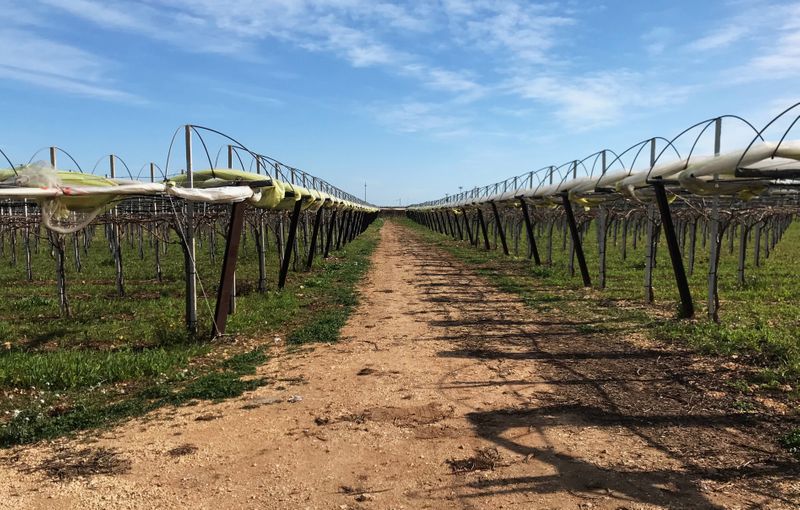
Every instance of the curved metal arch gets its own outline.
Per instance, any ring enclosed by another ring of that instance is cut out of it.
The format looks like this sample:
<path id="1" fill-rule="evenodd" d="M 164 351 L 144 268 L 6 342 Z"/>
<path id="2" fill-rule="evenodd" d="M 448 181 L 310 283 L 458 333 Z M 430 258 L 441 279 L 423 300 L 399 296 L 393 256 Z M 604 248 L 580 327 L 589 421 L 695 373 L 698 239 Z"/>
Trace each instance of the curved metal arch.
<path id="1" fill-rule="evenodd" d="M 753 138 L 746 148 L 736 165 L 736 169 L 740 168 L 741 163 L 745 156 L 749 151 L 750 149 L 759 138 L 764 142 L 763 134 L 769 127 L 790 111 L 800 106 L 800 101 L 787 108 L 780 113 L 768 122 L 761 130 L 757 131 L 757 136 Z M 800 114 L 795 119 L 789 126 L 784 133 L 772 154 L 770 159 L 774 158 L 780 146 L 783 142 L 788 134 L 800 119 Z"/>
<path id="2" fill-rule="evenodd" d="M 163 170 L 165 181 L 169 170 L 169 164 L 176 137 L 181 130 L 187 126 L 200 138 L 210 162 L 210 157 L 206 146 L 199 134 L 198 130 L 207 131 L 218 135 L 232 142 L 232 146 L 247 152 L 253 156 L 255 156 L 253 152 L 240 142 L 232 137 L 218 130 L 204 126 L 193 124 L 178 126 L 173 134 L 168 148 L 166 164 Z"/>
<path id="3" fill-rule="evenodd" d="M 202 145 L 208 161 L 210 169 L 211 169 L 212 177 L 215 177 L 214 174 L 213 164 L 210 155 L 208 148 L 202 136 L 194 126 L 192 126 L 191 129 L 197 136 Z"/>
<path id="4" fill-rule="evenodd" d="M 123 165 L 128 173 L 130 180 L 134 180 L 134 179 L 130 170 L 130 169 L 125 161 L 119 156 L 115 154 L 112 156 Z"/>
<path id="5" fill-rule="evenodd" d="M 714 123 L 718 120 L 729 118 L 741 121 L 752 129 L 757 134 L 756 138 L 761 138 L 762 142 L 764 140 L 758 130 L 748 121 L 740 116 L 734 115 L 726 114 L 699 122 L 681 132 L 681 133 L 672 139 L 673 142 L 693 129 L 703 125 L 703 128 L 695 139 L 687 156 L 687 166 L 700 139 L 706 130 Z"/>
<path id="6" fill-rule="evenodd" d="M 63 149 L 57 146 L 52 146 L 55 150 L 66 155 L 75 165 L 78 169 L 80 173 L 84 173 L 78 162 L 73 157 L 70 153 Z M 27 164 L 31 164 L 33 160 L 38 154 L 44 150 L 50 149 L 50 147 L 43 147 L 38 150 L 32 155 Z"/>
<path id="7" fill-rule="evenodd" d="M 100 162 L 110 157 L 120 161 L 127 171 L 130 179 L 134 180 L 131 172 L 128 166 L 122 158 L 115 154 L 109 154 L 100 157 L 96 162 L 91 170 L 91 174 L 95 174 L 96 169 Z M 138 173 L 137 175 L 137 181 L 138 179 Z"/>
<path id="8" fill-rule="evenodd" d="M 608 150 L 604 149 L 595 152 L 583 158 L 583 159 L 579 160 L 582 164 L 591 158 L 594 158 L 590 172 L 588 176 L 593 178 L 594 171 L 596 167 L 598 159 L 602 157 L 603 153 Z M 601 175 L 601 176 L 605 173 L 605 169 L 603 169 Z"/>
<path id="9" fill-rule="evenodd" d="M 606 164 L 608 168 L 612 167 L 615 163 L 619 162 L 623 170 L 627 169 L 622 159 L 626 154 L 635 149 L 639 148 L 651 140 L 651 138 L 648 138 L 632 145 L 620 153 L 612 160 L 610 164 Z M 633 165 L 628 165 L 627 170 L 629 176 L 632 173 Z M 635 162 L 635 160 L 637 156 L 633 158 Z"/>
<path id="10" fill-rule="evenodd" d="M 15 167 L 15 166 L 5 152 L 1 149 L 0 148 L 0 153 L 9 164 L 11 168 L 15 175 L 16 176 L 18 176 L 18 173 Z"/>
<path id="11" fill-rule="evenodd" d="M 142 165 L 137 173 L 136 180 L 141 180 L 141 174 L 145 167 L 147 167 L 151 164 L 161 172 L 162 170 L 159 165 L 154 162 L 149 162 Z"/>

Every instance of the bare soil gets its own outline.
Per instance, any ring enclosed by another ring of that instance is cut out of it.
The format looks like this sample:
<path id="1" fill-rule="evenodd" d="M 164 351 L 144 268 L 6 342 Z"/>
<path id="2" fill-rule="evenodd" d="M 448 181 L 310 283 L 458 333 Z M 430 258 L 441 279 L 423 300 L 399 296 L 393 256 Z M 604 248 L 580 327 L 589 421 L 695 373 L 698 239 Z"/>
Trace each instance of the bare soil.
<path id="1" fill-rule="evenodd" d="M 779 430 L 793 417 L 732 411 L 731 398 L 717 383 L 719 366 L 714 360 L 623 334 L 613 338 L 579 334 L 581 318 L 537 313 L 396 223 L 388 221 L 362 289 L 360 306 L 344 329 L 342 342 L 274 354 L 259 372 L 272 383 L 237 400 L 164 410 L 115 428 L 69 440 L 18 448 L 0 453 L 0 508 L 306 508 L 310 509 L 525 508 L 634 509 L 667 508 L 798 508 L 800 500 L 797 463 L 774 443 Z"/>

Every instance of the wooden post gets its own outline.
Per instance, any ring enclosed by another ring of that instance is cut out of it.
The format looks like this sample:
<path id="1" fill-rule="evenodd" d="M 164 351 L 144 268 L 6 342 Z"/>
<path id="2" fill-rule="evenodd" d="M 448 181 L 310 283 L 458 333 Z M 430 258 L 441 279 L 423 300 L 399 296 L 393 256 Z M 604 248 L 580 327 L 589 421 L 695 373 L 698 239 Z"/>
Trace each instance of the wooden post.
<path id="1" fill-rule="evenodd" d="M 738 257 L 738 263 L 737 280 L 740 286 L 745 284 L 745 266 L 746 258 L 747 240 L 749 232 L 749 226 L 743 223 L 740 227 L 740 237 Z"/>

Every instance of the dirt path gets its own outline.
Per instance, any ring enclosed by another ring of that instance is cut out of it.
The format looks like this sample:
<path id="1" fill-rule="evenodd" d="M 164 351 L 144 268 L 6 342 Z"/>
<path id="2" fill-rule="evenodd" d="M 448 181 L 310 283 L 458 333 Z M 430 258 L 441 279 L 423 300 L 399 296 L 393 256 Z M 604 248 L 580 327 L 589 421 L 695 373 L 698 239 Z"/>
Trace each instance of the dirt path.
<path id="1" fill-rule="evenodd" d="M 341 343 L 272 358 L 260 371 L 274 382 L 238 400 L 165 411 L 106 432 L 89 444 L 77 441 L 17 449 L 5 454 L 0 471 L 0 508 L 307 508 L 312 509 L 385 508 L 714 508 L 797 507 L 800 489 L 792 463 L 763 438 L 774 432 L 769 422 L 726 411 L 720 397 L 702 385 L 709 369 L 690 355 L 652 346 L 643 349 L 623 340 L 599 342 L 590 336 L 578 334 L 580 322 L 568 317 L 541 316 L 439 251 L 419 241 L 405 228 L 388 221 L 362 293 L 362 304 L 346 326 Z M 95 463 L 121 473 L 84 476 L 58 481 L 30 468 L 55 455 L 76 454 L 101 453 Z"/>

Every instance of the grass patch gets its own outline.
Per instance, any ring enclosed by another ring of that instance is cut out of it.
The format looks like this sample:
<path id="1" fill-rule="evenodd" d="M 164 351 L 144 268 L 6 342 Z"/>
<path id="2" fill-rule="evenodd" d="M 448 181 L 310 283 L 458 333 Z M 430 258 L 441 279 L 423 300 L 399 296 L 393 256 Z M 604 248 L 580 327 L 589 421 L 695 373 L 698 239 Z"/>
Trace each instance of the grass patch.
<path id="1" fill-rule="evenodd" d="M 291 333 L 288 338 L 289 344 L 301 344 L 311 342 L 335 342 L 339 337 L 340 330 L 344 325 L 349 315 L 349 310 L 333 310 L 324 312 L 317 318 Z"/>
<path id="2" fill-rule="evenodd" d="M 77 351 L 30 352 L 13 352 L 0 354 L 0 387 L 45 387 L 52 390 L 63 390 L 158 376 L 162 374 L 172 373 L 175 369 L 185 366 L 192 357 L 207 351 L 208 347 L 191 346 L 178 348 L 159 348 L 147 349 L 139 352 L 128 350 L 106 352 L 81 350 Z"/>
<path id="3" fill-rule="evenodd" d="M 571 270 L 568 245 L 557 225 L 552 240 L 551 263 L 537 266 L 523 255 L 528 252 L 524 233 L 516 245 L 509 239 L 512 255 L 506 258 L 499 250 L 486 251 L 435 232 L 404 218 L 403 222 L 429 242 L 438 245 L 462 261 L 472 265 L 501 289 L 519 295 L 526 304 L 541 310 L 560 311 L 564 317 L 589 322 L 580 326 L 582 332 L 592 334 L 609 330 L 604 324 L 618 324 L 660 339 L 688 345 L 703 353 L 738 357 L 762 369 L 751 383 L 772 387 L 788 383 L 796 387 L 800 381 L 800 302 L 796 298 L 800 293 L 800 279 L 795 277 L 796 255 L 800 248 L 800 222 L 793 223 L 766 259 L 763 250 L 760 267 L 752 267 L 752 253 L 748 254 L 745 284 L 737 283 L 738 235 L 732 244 L 725 238 L 721 252 L 719 290 L 721 298 L 721 325 L 707 319 L 704 298 L 707 292 L 708 249 L 698 240 L 694 269 L 688 277 L 698 317 L 691 321 L 675 320 L 678 294 L 668 254 L 662 238 L 658 251 L 654 275 L 656 304 L 645 305 L 643 291 L 644 243 L 641 237 L 634 248 L 632 232 L 628 235 L 624 258 L 621 234 L 616 241 L 610 233 L 607 245 L 607 277 L 605 290 L 584 289 L 575 263 Z M 586 230 L 583 245 L 590 272 L 596 285 L 599 264 L 597 252 L 596 228 Z M 544 262 L 548 249 L 547 236 L 537 230 L 538 246 Z"/>
<path id="4" fill-rule="evenodd" d="M 94 235 L 99 236 L 82 256 L 83 272 L 77 273 L 73 260 L 68 260 L 68 287 L 74 315 L 70 320 L 58 316 L 51 260 L 45 245 L 33 253 L 34 281 L 21 286 L 25 272 L 24 263 L 0 265 L 0 342 L 0 389 L 5 395 L 0 401 L 0 447 L 59 437 L 82 430 L 108 426 L 164 406 L 180 405 L 193 400 L 219 400 L 238 396 L 267 382 L 259 378 L 245 378 L 268 359 L 258 339 L 271 346 L 274 335 L 311 341 L 333 341 L 358 299 L 354 288 L 363 275 L 379 237 L 380 219 L 358 238 L 323 261 L 319 256 L 310 272 L 291 273 L 284 291 L 257 292 L 258 261 L 251 237 L 242 243 L 237 271 L 237 312 L 229 318 L 227 332 L 250 341 L 212 343 L 206 334 L 189 338 L 182 323 L 183 303 L 183 274 L 180 247 L 172 245 L 161 257 L 163 283 L 154 279 L 153 256 L 145 241 L 143 258 L 133 242 L 123 242 L 127 296 L 115 296 L 114 266 L 100 263 L 109 257 L 99 229 Z M 218 243 L 213 254 L 207 238 L 198 243 L 198 269 L 208 296 L 214 296 L 224 242 Z M 199 306 L 201 331 L 211 331 L 210 315 L 205 314 L 201 296 Z M 272 249 L 266 260 L 277 281 L 277 257 Z"/>
<path id="5" fill-rule="evenodd" d="M 800 428 L 796 428 L 791 431 L 781 438 L 780 442 L 784 448 L 797 457 L 800 458 Z"/>
<path id="6" fill-rule="evenodd" d="M 56 407 L 48 405 L 47 401 L 28 406 L 0 428 L 0 446 L 7 446 L 54 438 L 76 431 L 111 425 L 127 418 L 141 415 L 166 405 L 179 405 L 191 400 L 210 400 L 215 401 L 239 396 L 264 384 L 264 379 L 241 380 L 242 376 L 255 373 L 256 368 L 268 358 L 260 347 L 219 362 L 212 367 L 210 373 L 205 368 L 187 376 L 150 382 L 130 395 L 94 388 L 83 396 Z"/>
<path id="7" fill-rule="evenodd" d="M 720 263 L 721 324 L 707 320 L 703 299 L 706 294 L 708 258 L 699 238 L 694 270 L 689 281 L 697 312 L 694 320 L 677 320 L 677 291 L 667 250 L 662 240 L 654 270 L 655 304 L 645 304 L 643 291 L 644 245 L 641 239 L 634 249 L 632 235 L 626 247 L 626 258 L 622 257 L 622 242 L 614 243 L 611 235 L 608 241 L 607 286 L 603 290 L 583 288 L 577 265 L 570 271 L 569 254 L 557 228 L 553 238 L 552 263 L 539 266 L 518 254 L 525 254 L 527 249 L 523 235 L 516 254 L 506 257 L 498 250 L 487 251 L 437 233 L 407 219 L 401 221 L 428 242 L 440 247 L 476 270 L 499 288 L 518 295 L 527 306 L 555 314 L 565 324 L 572 324 L 576 332 L 596 336 L 635 332 L 654 338 L 689 346 L 702 353 L 725 356 L 750 364 L 755 370 L 748 370 L 727 383 L 727 387 L 743 396 L 731 404 L 731 410 L 740 413 L 764 412 L 746 398 L 758 390 L 779 390 L 795 403 L 799 397 L 800 371 L 800 281 L 796 276 L 796 255 L 800 249 L 800 222 L 794 222 L 760 266 L 747 265 L 745 284 L 736 282 L 737 270 L 738 239 L 732 244 L 724 240 Z M 595 284 L 599 265 L 594 227 L 589 228 L 584 239 L 586 259 Z M 800 429 L 793 429 L 780 440 L 781 445 L 800 459 Z M 547 251 L 547 236 L 541 236 L 537 242 L 544 262 Z"/>
<path id="8" fill-rule="evenodd" d="M 174 398 L 175 403 L 181 403 L 192 399 L 211 400 L 217 401 L 228 398 L 239 396 L 246 391 L 250 391 L 262 385 L 265 381 L 260 379 L 243 381 L 240 375 L 230 371 L 214 373 L 205 375 L 193 381 Z"/>

